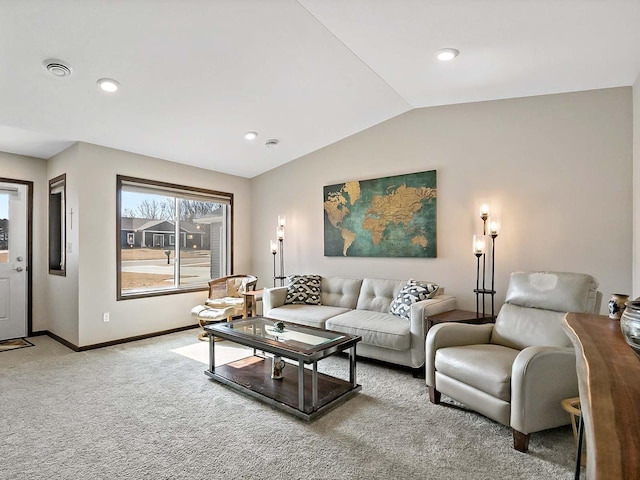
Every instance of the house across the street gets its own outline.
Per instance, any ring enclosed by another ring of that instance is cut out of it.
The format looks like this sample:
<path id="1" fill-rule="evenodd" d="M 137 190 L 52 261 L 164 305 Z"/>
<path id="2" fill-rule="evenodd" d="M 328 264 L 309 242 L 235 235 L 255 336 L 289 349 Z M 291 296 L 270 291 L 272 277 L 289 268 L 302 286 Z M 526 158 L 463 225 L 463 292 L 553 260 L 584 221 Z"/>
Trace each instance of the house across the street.
<path id="1" fill-rule="evenodd" d="M 153 220 L 138 218 L 128 218 L 122 217 L 121 224 L 120 240 L 122 248 L 163 248 L 175 246 L 175 223 L 170 220 Z M 205 249 L 209 249 L 209 232 L 197 225 L 184 221 L 180 221 L 180 239 L 179 246 L 182 248 Z"/>

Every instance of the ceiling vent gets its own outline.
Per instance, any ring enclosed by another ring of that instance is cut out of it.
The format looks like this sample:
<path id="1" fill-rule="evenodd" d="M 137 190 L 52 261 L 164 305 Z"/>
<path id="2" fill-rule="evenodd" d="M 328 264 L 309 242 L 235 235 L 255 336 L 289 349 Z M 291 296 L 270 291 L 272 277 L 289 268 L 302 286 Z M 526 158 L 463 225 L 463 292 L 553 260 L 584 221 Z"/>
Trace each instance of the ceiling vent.
<path id="1" fill-rule="evenodd" d="M 48 59 L 43 62 L 44 67 L 53 75 L 57 77 L 65 77 L 71 75 L 72 71 L 71 67 L 64 63 L 63 61 L 55 59 Z"/>

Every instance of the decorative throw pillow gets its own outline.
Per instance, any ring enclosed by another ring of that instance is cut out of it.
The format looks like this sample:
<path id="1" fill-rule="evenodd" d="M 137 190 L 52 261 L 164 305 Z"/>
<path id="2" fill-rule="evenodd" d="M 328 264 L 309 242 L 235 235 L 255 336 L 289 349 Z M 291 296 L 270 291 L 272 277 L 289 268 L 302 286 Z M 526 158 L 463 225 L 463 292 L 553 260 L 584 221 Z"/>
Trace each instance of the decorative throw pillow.
<path id="1" fill-rule="evenodd" d="M 320 289 L 321 283 L 321 275 L 290 275 L 288 278 L 288 286 L 285 304 L 297 304 L 320 305 L 321 295 Z"/>
<path id="2" fill-rule="evenodd" d="M 407 283 L 401 290 L 391 304 L 390 309 L 390 313 L 404 319 L 409 320 L 411 305 L 416 302 L 431 298 L 436 295 L 439 286 L 436 284 L 418 281 L 410 279 Z"/>

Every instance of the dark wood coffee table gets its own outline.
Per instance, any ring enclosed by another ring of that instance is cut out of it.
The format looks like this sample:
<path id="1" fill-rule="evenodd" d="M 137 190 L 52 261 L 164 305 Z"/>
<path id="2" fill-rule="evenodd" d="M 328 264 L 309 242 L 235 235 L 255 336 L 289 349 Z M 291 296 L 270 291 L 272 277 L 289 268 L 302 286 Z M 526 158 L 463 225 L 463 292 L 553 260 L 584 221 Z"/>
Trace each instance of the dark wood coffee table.
<path id="1" fill-rule="evenodd" d="M 280 333 L 274 328 L 275 320 L 264 317 L 254 317 L 230 322 L 209 325 L 204 328 L 209 335 L 209 369 L 204 372 L 214 380 L 290 413 L 300 418 L 310 421 L 347 400 L 362 389 L 356 380 L 356 344 L 362 337 L 285 322 L 284 332 Z M 215 337 L 253 348 L 253 355 L 221 366 L 215 366 Z M 317 372 L 317 362 L 346 349 L 349 355 L 349 381 Z M 297 361 L 297 365 L 289 363 L 284 367 L 282 379 L 271 379 L 272 359 L 263 352 Z M 311 368 L 304 367 L 311 364 Z"/>

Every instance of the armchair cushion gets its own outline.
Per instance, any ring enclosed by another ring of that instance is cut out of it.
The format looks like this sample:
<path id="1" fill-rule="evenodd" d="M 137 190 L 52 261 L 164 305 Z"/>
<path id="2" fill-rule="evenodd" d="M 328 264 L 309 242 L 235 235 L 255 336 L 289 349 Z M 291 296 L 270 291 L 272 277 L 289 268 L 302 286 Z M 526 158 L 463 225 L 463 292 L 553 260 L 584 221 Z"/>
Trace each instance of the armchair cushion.
<path id="1" fill-rule="evenodd" d="M 244 299 L 236 297 L 222 297 L 224 298 L 207 299 L 204 304 L 209 307 L 216 308 L 220 308 L 233 307 L 242 308 L 244 303 Z"/>
<path id="2" fill-rule="evenodd" d="M 288 279 L 287 296 L 286 294 L 285 304 L 297 304 L 320 305 L 321 297 L 321 275 L 290 275 Z"/>
<path id="3" fill-rule="evenodd" d="M 437 293 L 439 287 L 436 283 L 423 282 L 410 279 L 397 295 L 390 305 L 390 313 L 401 318 L 408 320 L 410 319 L 410 315 L 411 305 L 419 301 L 431 298 Z"/>
<path id="4" fill-rule="evenodd" d="M 246 290 L 247 284 L 249 280 L 247 277 L 233 277 L 227 279 L 227 295 L 230 297 L 242 297 Z"/>
<path id="5" fill-rule="evenodd" d="M 549 310 L 560 312 L 593 312 L 596 304 L 598 283 L 592 276 L 585 274 L 565 272 L 513 272 L 511 276 L 506 295 L 506 303 L 518 305 L 525 307 Z"/>
<path id="6" fill-rule="evenodd" d="M 443 348 L 457 346 L 489 343 L 494 324 L 483 324 L 479 325 L 452 323 L 443 323 L 433 326 L 428 332 L 426 338 L 426 344 L 425 375 L 427 385 L 431 387 L 436 387 L 435 373 L 436 371 L 435 364 L 435 358 L 436 352 Z"/>
<path id="7" fill-rule="evenodd" d="M 491 343 L 502 345 L 513 348 L 521 349 L 530 346 L 541 345 L 566 347 L 571 345 L 569 338 L 562 329 L 561 323 L 565 313 L 539 309 L 523 307 L 516 305 L 504 304 L 500 311 L 491 336 Z"/>
<path id="8" fill-rule="evenodd" d="M 511 384 L 512 366 L 520 351 L 499 345 L 485 344 L 443 348 L 436 351 L 435 366 L 437 371 L 452 378 L 507 402 L 511 400 Z"/>

